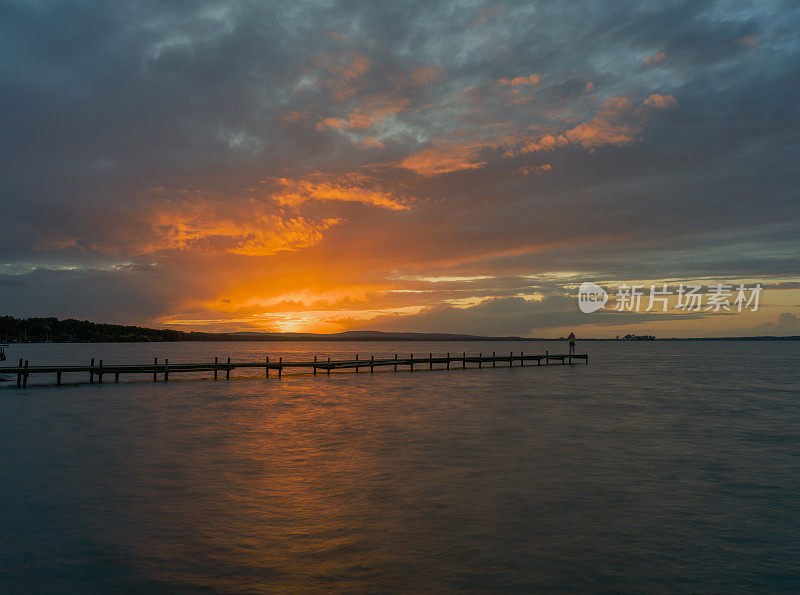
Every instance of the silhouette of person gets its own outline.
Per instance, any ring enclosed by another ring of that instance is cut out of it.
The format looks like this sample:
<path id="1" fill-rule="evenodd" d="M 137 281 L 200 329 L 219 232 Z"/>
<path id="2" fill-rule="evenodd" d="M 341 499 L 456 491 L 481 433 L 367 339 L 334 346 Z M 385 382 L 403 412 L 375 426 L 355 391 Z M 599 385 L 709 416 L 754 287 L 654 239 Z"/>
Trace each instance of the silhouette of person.
<path id="1" fill-rule="evenodd" d="M 576 338 L 574 332 L 570 332 L 569 337 L 568 335 L 569 347 L 569 353 L 574 355 L 575 351 L 575 342 Z"/>

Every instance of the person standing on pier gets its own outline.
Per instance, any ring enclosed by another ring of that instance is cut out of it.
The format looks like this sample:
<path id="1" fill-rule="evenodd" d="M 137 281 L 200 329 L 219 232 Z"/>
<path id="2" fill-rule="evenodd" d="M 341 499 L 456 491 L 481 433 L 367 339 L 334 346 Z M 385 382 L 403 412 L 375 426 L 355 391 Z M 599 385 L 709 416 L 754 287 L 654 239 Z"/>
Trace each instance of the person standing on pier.
<path id="1" fill-rule="evenodd" d="M 568 337 L 569 345 L 569 352 L 571 355 L 575 353 L 575 344 L 576 338 L 574 332 L 571 331 Z"/>

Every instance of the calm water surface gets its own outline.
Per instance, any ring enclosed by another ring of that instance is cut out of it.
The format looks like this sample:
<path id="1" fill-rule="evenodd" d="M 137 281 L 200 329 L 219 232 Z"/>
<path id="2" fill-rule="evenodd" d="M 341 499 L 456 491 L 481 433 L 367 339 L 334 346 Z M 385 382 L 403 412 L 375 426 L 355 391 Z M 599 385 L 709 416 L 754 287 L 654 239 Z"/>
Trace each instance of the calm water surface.
<path id="1" fill-rule="evenodd" d="M 578 350 L 590 352 L 590 365 L 320 375 L 290 374 L 266 380 L 253 370 L 228 382 L 206 379 L 93 385 L 13 387 L 0 382 L 0 590 L 9 591 L 108 592 L 405 591 L 798 591 L 800 583 L 800 343 L 760 342 L 582 343 Z M 65 362 L 148 363 L 155 355 L 177 363 L 231 356 L 240 359 L 366 354 L 565 350 L 553 344 L 370 343 L 11 345 L 9 361 L 23 356 L 34 364 Z"/>

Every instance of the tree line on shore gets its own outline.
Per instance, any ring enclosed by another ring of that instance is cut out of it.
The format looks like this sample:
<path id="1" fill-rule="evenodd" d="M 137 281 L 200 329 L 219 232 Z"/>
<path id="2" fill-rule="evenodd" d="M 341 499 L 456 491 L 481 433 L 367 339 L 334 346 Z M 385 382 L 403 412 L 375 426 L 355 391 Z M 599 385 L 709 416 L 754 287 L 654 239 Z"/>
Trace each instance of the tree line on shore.
<path id="1" fill-rule="evenodd" d="M 0 319 L 0 340 L 15 342 L 142 342 L 198 340 L 204 340 L 207 333 L 186 332 L 166 329 L 155 329 L 136 326 L 98 323 L 83 320 L 69 319 L 60 320 L 54 317 L 36 318 L 18 318 L 3 315 Z"/>

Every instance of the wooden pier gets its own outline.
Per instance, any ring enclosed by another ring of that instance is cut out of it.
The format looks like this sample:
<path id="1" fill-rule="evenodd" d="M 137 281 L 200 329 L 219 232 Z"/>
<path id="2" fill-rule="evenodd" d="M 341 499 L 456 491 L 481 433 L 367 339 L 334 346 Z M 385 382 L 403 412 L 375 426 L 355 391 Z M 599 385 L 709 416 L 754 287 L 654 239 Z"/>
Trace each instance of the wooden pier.
<path id="1" fill-rule="evenodd" d="M 298 361 L 284 361 L 282 357 L 271 361 L 268 356 L 262 361 L 252 362 L 232 362 L 230 357 L 225 362 L 215 357 L 213 362 L 197 363 L 169 363 L 168 359 L 160 361 L 155 357 L 152 364 L 118 365 L 104 365 L 103 360 L 91 359 L 88 365 L 55 365 L 31 366 L 27 360 L 20 359 L 18 365 L 12 367 L 0 366 L 0 374 L 17 375 L 17 388 L 27 388 L 29 376 L 33 374 L 51 374 L 55 376 L 56 384 L 61 385 L 64 374 L 82 375 L 88 383 L 102 383 L 113 376 L 113 382 L 119 383 L 121 375 L 152 375 L 152 381 L 168 381 L 171 374 L 213 372 L 213 380 L 218 380 L 222 372 L 227 380 L 234 369 L 263 369 L 265 377 L 269 378 L 271 370 L 281 377 L 284 369 L 308 369 L 315 375 L 320 371 L 330 374 L 333 370 L 353 370 L 357 373 L 367 367 L 372 374 L 376 368 L 390 368 L 397 373 L 399 367 L 405 367 L 413 373 L 414 368 L 433 370 L 435 366 L 449 370 L 454 365 L 463 369 L 470 367 L 482 368 L 490 364 L 491 368 L 522 366 L 527 364 L 546 365 L 553 363 L 572 365 L 573 360 L 582 360 L 588 365 L 588 354 L 562 354 L 526 355 L 522 352 L 499 355 L 494 352 L 490 355 L 478 354 L 473 356 L 463 352 L 455 355 L 448 353 L 442 356 L 434 356 L 431 352 L 422 358 L 412 354 L 407 357 L 379 358 L 360 359 L 357 354 L 354 359 L 336 360 L 314 356 L 314 360 Z"/>

